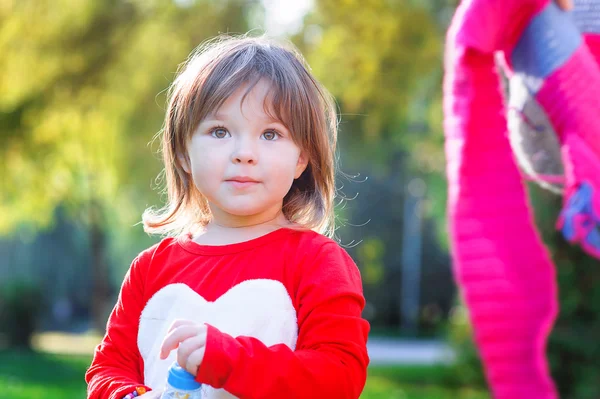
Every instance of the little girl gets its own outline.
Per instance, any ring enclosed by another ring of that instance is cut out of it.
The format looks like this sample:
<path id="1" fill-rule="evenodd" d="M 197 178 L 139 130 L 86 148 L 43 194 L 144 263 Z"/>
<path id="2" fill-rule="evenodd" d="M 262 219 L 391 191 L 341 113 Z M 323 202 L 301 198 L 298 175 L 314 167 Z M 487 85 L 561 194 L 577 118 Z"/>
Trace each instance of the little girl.
<path id="1" fill-rule="evenodd" d="M 337 123 L 334 103 L 329 93 L 312 77 L 299 54 L 263 38 L 223 38 L 207 44 L 192 55 L 172 85 L 162 140 L 169 203 L 159 211 L 147 210 L 143 217 L 146 231 L 170 236 L 137 256 L 126 275 L 115 307 L 108 320 L 106 336 L 97 348 L 86 377 L 89 399 L 158 398 L 165 384 L 169 365 L 176 361 L 203 384 L 203 398 L 358 398 L 365 384 L 368 359 L 366 344 L 369 325 L 360 315 L 365 303 L 359 271 L 347 253 L 326 235 L 332 235 L 334 226 L 333 206 Z"/>

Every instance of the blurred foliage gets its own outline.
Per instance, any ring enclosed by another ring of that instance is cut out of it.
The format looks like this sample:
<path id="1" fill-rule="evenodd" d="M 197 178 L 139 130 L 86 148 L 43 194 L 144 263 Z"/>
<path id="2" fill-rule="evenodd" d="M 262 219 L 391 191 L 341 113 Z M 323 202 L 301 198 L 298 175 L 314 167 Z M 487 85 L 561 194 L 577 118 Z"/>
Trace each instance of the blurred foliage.
<path id="1" fill-rule="evenodd" d="M 562 204 L 561 198 L 530 183 L 529 188 L 530 199 L 534 210 L 536 223 L 555 265 L 558 279 L 560 308 L 558 316 L 549 337 L 547 353 L 552 375 L 560 393 L 562 399 L 596 399 L 600 397 L 600 344 L 597 339 L 600 335 L 600 262 L 583 253 L 579 248 L 569 245 L 554 228 L 556 219 Z M 459 306 L 455 311 L 456 316 L 451 318 L 450 329 L 450 336 L 459 354 L 459 365 L 469 384 L 483 384 L 484 380 L 479 359 L 474 347 L 471 332 L 464 308 Z"/>
<path id="2" fill-rule="evenodd" d="M 151 183 L 161 169 L 148 144 L 162 124 L 166 88 L 172 80 L 178 66 L 195 46 L 207 38 L 226 31 L 246 31 L 245 12 L 253 3 L 245 1 L 189 1 L 183 6 L 171 1 L 83 1 L 61 0 L 52 2 L 25 0 L 2 2 L 0 8 L 0 68 L 4 71 L 0 76 L 0 154 L 3 179 L 0 194 L 0 233 L 7 233 L 25 221 L 48 226 L 57 205 L 66 204 L 80 219 L 89 217 L 83 205 L 94 199 L 120 215 L 114 220 L 129 224 L 139 219 L 140 209 L 159 201 L 151 190 Z"/>
<path id="3" fill-rule="evenodd" d="M 358 255 L 357 263 L 361 264 L 363 271 L 362 275 L 364 284 L 371 285 L 377 285 L 381 283 L 384 275 L 384 266 L 381 258 L 382 258 L 385 249 L 381 240 L 377 238 L 366 238 L 361 244 L 357 251 Z"/>
<path id="4" fill-rule="evenodd" d="M 401 206 L 402 190 L 410 175 L 422 177 L 428 186 L 424 216 L 431 221 L 436 242 L 425 244 L 436 246 L 437 241 L 447 248 L 446 229 L 446 191 L 444 174 L 445 162 L 443 151 L 442 108 L 442 55 L 445 30 L 455 5 L 452 0 L 402 1 L 373 0 L 365 1 L 315 0 L 315 10 L 305 18 L 305 28 L 293 38 L 307 58 L 317 76 L 336 97 L 341 112 L 340 141 L 344 154 L 342 166 L 362 175 L 386 180 L 393 192 L 400 190 L 395 203 Z M 389 239 L 383 246 L 398 249 Z M 358 185 L 355 192 L 364 192 L 365 188 Z M 365 223 L 370 217 L 353 222 Z M 393 212 L 392 208 L 384 208 L 383 212 Z"/>
<path id="5" fill-rule="evenodd" d="M 421 170 L 443 172 L 441 114 L 441 61 L 445 21 L 451 7 L 445 1 L 393 1 L 379 0 L 357 1 L 318 0 L 313 14 L 306 18 L 304 31 L 296 37 L 296 41 L 305 53 L 314 72 L 335 95 L 342 112 L 342 137 L 349 146 L 359 149 L 351 152 L 353 157 L 366 159 L 383 167 L 387 166 L 398 150 L 410 150 L 412 160 Z"/>
<path id="6" fill-rule="evenodd" d="M 241 0 L 219 1 L 202 0 L 190 1 L 59 0 L 54 2 L 26 0 L 0 2 L 0 67 L 4 71 L 0 76 L 0 151 L 2 182 L 0 189 L 0 235 L 7 235 L 25 226 L 48 227 L 54 222 L 54 211 L 59 205 L 67 210 L 71 218 L 86 222 L 89 226 L 92 315 L 97 328 L 103 327 L 114 298 L 111 286 L 109 264 L 115 250 L 124 251 L 116 256 L 123 272 L 128 265 L 132 252 L 139 252 L 142 246 L 119 247 L 119 243 L 146 242 L 131 226 L 138 221 L 144 208 L 161 204 L 153 183 L 161 168 L 156 152 L 158 146 L 151 147 L 152 137 L 160 131 L 163 122 L 167 88 L 175 76 L 178 66 L 199 43 L 222 32 L 247 30 L 247 14 L 257 7 L 257 2 Z M 111 247 L 115 235 L 125 238 Z"/>
<path id="7" fill-rule="evenodd" d="M 473 334 L 466 307 L 461 302 L 452 309 L 448 324 L 448 337 L 457 356 L 457 379 L 472 386 L 486 386 L 486 381 L 480 358 L 474 343 Z"/>
<path id="8" fill-rule="evenodd" d="M 0 341 L 0 350 L 4 346 L 31 349 L 31 338 L 36 329 L 36 324 L 42 304 L 41 301 L 41 291 L 37 284 L 17 280 L 0 284 L 0 337 L 5 338 Z"/>
<path id="9" fill-rule="evenodd" d="M 394 129 L 403 124 L 412 101 L 423 79 L 438 67 L 441 44 L 435 22 L 426 9 L 405 3 L 379 0 L 363 1 L 351 1 L 319 0 L 313 18 L 307 20 L 305 35 L 306 45 L 318 45 L 318 51 L 308 51 L 308 59 L 314 71 L 337 98 L 346 118 L 351 119 L 358 113 L 366 115 L 362 119 L 362 137 L 367 143 L 386 136 L 400 136 Z M 318 41 L 309 35 L 311 31 L 320 31 Z"/>

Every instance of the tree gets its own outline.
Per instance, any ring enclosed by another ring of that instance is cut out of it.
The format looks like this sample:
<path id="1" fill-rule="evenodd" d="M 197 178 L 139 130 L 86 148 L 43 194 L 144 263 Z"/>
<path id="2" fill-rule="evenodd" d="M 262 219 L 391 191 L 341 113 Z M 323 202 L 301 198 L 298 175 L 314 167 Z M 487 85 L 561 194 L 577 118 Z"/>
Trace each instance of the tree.
<path id="1" fill-rule="evenodd" d="M 391 174 L 395 159 L 403 159 L 404 174 L 420 175 L 426 180 L 430 193 L 426 213 L 435 219 L 436 236 L 441 242 L 446 243 L 445 189 L 441 95 L 443 41 L 446 27 L 453 10 L 452 0 L 406 1 L 387 1 L 381 0 L 353 1 L 317 0 L 313 13 L 305 18 L 305 29 L 293 39 L 305 53 L 317 77 L 333 92 L 342 113 L 340 139 L 347 160 L 351 160 L 355 169 L 368 170 L 382 178 Z"/>
<path id="2" fill-rule="evenodd" d="M 95 312 L 96 327 L 103 328 L 106 318 L 106 306 L 111 296 L 107 255 L 107 229 L 121 226 L 107 226 L 109 221 L 129 225 L 135 222 L 145 207 L 160 202 L 151 184 L 161 168 L 149 143 L 162 126 L 166 89 L 172 80 L 178 66 L 196 45 L 221 32 L 245 32 L 247 15 L 258 4 L 241 0 L 221 1 L 96 1 L 58 0 L 54 2 L 25 1 L 4 3 L 0 8 L 0 67 L 4 71 L 0 76 L 0 151 L 2 182 L 0 193 L 0 234 L 8 234 L 24 224 L 46 227 L 51 225 L 55 207 L 66 204 L 72 216 L 88 221 L 93 263 Z"/>
<path id="3" fill-rule="evenodd" d="M 443 32 L 432 13 L 425 7 L 414 2 L 372 0 L 366 1 L 353 1 L 318 0 L 313 14 L 306 18 L 304 32 L 294 39 L 305 52 L 314 72 L 332 92 L 338 101 L 343 115 L 342 132 L 347 145 L 370 149 L 364 157 L 375 154 L 385 163 L 392 158 L 396 149 L 409 147 L 417 137 L 422 141 L 430 130 L 427 112 L 429 105 L 440 94 L 437 88 L 440 72 Z"/>

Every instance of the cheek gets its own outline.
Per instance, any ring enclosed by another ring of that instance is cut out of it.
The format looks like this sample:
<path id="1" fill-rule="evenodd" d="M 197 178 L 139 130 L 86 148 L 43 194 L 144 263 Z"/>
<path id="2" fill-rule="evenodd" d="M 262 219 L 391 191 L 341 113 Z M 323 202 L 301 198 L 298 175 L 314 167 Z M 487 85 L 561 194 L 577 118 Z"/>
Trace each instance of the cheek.
<path id="1" fill-rule="evenodd" d="M 286 167 L 276 168 L 272 173 L 276 184 L 284 186 L 289 186 L 293 183 L 294 177 L 294 169 L 287 165 Z"/>
<path id="2" fill-rule="evenodd" d="M 214 190 L 218 184 L 222 175 L 222 166 L 213 158 L 215 157 L 208 154 L 195 153 L 194 156 L 190 157 L 191 163 L 191 172 L 193 181 L 196 187 L 202 192 Z"/>
<path id="3" fill-rule="evenodd" d="M 289 151 L 283 152 L 278 156 L 278 162 L 270 168 L 272 176 L 277 183 L 291 187 L 291 185 L 294 179 L 299 155 L 296 151 Z"/>

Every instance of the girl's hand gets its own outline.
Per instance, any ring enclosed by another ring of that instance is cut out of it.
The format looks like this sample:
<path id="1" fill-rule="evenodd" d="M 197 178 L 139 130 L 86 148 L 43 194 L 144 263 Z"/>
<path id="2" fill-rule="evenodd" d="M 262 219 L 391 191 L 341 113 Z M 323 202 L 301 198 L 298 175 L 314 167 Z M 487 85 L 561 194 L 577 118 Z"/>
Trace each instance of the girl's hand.
<path id="1" fill-rule="evenodd" d="M 176 320 L 169 329 L 161 347 L 160 354 L 160 359 L 166 359 L 172 350 L 177 349 L 177 361 L 179 365 L 190 373 L 195 376 L 202 361 L 204 356 L 207 336 L 207 326 L 203 324 L 197 324 L 188 320 Z"/>
<path id="2" fill-rule="evenodd" d="M 572 9 L 573 7 L 573 0 L 556 0 L 557 5 L 565 11 L 568 11 Z"/>

